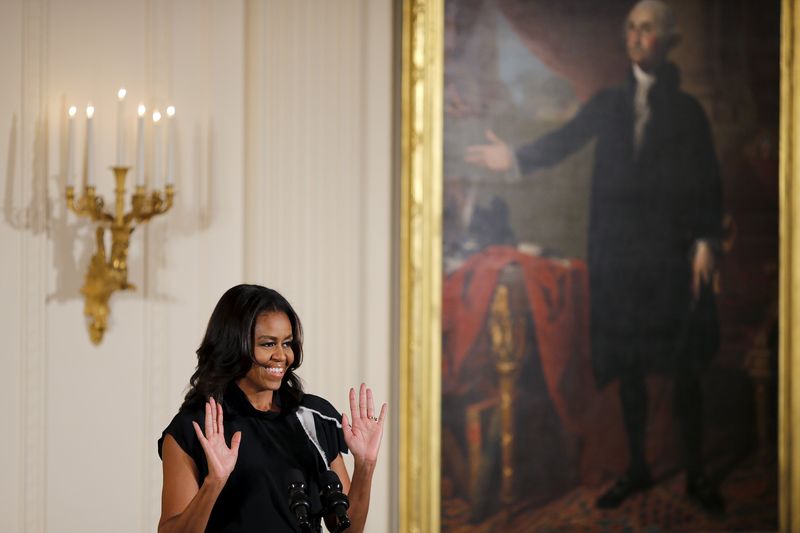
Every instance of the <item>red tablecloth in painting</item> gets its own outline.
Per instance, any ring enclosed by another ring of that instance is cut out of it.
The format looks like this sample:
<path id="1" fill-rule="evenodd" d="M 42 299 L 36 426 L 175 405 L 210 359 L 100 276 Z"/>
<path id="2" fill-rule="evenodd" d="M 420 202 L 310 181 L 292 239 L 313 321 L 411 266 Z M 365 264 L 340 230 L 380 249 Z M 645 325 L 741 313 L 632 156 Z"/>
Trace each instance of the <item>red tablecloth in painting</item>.
<path id="1" fill-rule="evenodd" d="M 498 278 L 505 267 L 516 263 L 523 272 L 524 284 L 538 346 L 538 351 L 549 396 L 565 428 L 582 440 L 580 473 L 583 483 L 593 484 L 621 473 L 627 464 L 626 445 L 616 383 L 598 391 L 591 369 L 589 331 L 589 296 L 587 268 L 585 262 L 532 256 L 507 246 L 493 246 L 471 257 L 459 268 L 445 279 L 443 285 L 443 330 L 451 339 L 443 359 L 443 390 L 459 381 L 463 363 L 485 323 Z M 669 384 L 665 379 L 652 378 L 649 383 L 650 405 L 650 422 L 648 431 L 647 454 L 657 472 L 675 460 L 672 441 L 663 437 L 671 433 L 670 396 Z"/>

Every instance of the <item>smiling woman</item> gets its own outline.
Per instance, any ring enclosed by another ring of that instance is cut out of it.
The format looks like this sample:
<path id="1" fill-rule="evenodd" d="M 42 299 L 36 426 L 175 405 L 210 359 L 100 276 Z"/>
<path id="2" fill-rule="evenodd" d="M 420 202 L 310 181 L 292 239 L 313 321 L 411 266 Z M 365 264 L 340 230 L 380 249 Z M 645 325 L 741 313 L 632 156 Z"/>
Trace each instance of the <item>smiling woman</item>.
<path id="1" fill-rule="evenodd" d="M 295 372 L 302 362 L 302 326 L 290 303 L 276 291 L 255 285 L 239 285 L 227 291 L 217 304 L 198 352 L 198 364 L 183 405 L 158 442 L 163 463 L 162 511 L 158 531 L 250 531 L 266 527 L 271 531 L 319 531 L 323 517 L 331 531 L 338 531 L 348 518 L 334 512 L 336 505 L 348 494 L 351 531 L 363 531 L 369 503 L 371 482 L 383 432 L 386 404 L 376 416 L 372 391 L 362 384 L 357 399 L 355 389 L 350 390 L 351 422 L 324 399 L 304 392 Z M 349 451 L 355 456 L 352 482 L 340 455 Z"/>
<path id="2" fill-rule="evenodd" d="M 279 390 L 284 376 L 294 363 L 293 345 L 294 329 L 291 322 L 286 313 L 278 311 L 260 313 L 255 324 L 255 343 L 253 359 L 254 363 L 243 378 L 238 383 L 239 387 L 243 389 L 248 396 L 255 399 L 257 408 L 264 411 L 269 411 L 271 407 L 273 392 Z"/>

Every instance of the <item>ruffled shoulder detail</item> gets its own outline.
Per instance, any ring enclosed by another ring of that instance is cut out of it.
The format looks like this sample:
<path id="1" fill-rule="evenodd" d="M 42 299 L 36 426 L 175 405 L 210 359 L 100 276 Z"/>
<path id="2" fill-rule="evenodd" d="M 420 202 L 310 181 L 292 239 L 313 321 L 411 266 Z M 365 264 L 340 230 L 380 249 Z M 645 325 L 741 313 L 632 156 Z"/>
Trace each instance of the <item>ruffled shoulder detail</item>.
<path id="1" fill-rule="evenodd" d="M 314 444 L 327 466 L 342 453 L 348 453 L 348 449 L 344 439 L 341 414 L 326 399 L 310 394 L 305 394 L 298 409 L 296 414 L 309 438 Z"/>

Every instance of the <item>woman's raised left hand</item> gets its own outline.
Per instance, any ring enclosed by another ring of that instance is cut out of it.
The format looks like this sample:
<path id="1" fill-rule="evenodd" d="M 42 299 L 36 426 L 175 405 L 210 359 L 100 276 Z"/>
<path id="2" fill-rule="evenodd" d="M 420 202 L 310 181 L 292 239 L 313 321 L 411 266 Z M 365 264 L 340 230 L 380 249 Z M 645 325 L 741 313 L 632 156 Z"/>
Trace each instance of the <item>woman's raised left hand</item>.
<path id="1" fill-rule="evenodd" d="M 363 461 L 373 465 L 376 461 L 382 438 L 384 423 L 388 406 L 384 403 L 381 408 L 380 413 L 376 418 L 372 391 L 362 382 L 359 392 L 357 402 L 355 389 L 351 388 L 349 394 L 352 423 L 343 413 L 342 422 L 345 441 L 349 449 L 353 454 L 355 461 Z"/>

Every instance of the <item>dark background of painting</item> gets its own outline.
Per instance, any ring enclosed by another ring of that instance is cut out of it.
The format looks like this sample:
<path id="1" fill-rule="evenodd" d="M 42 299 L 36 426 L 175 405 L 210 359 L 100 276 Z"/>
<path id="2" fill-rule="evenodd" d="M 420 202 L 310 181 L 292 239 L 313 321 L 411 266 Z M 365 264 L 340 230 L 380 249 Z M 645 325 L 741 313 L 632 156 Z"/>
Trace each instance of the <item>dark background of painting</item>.
<path id="1" fill-rule="evenodd" d="M 624 17 L 635 2 L 618 0 L 449 0 L 445 2 L 445 124 L 444 147 L 445 207 L 445 271 L 453 271 L 465 257 L 491 243 L 518 244 L 553 257 L 585 259 L 592 143 L 557 166 L 539 171 L 519 183 L 510 183 L 509 176 L 492 175 L 463 163 L 464 148 L 484 141 L 487 128 L 512 145 L 521 145 L 563 124 L 599 89 L 623 81 L 628 66 L 622 36 Z M 681 69 L 683 89 L 700 101 L 710 121 L 723 175 L 727 236 L 717 284 L 723 345 L 706 379 L 707 455 L 715 460 L 721 480 L 748 461 L 757 447 L 752 355 L 757 345 L 770 351 L 768 418 L 771 456 L 765 460 L 774 467 L 777 284 L 778 262 L 778 217 L 779 3 L 741 0 L 677 0 L 671 2 L 682 40 L 670 57 Z M 558 500 L 582 481 L 576 461 L 579 443 L 563 430 L 547 401 L 534 348 L 529 349 L 519 392 L 518 441 L 527 452 L 517 456 L 520 490 L 533 508 Z M 458 421 L 464 408 L 496 393 L 486 337 L 477 341 L 467 363 L 471 376 L 457 386 L 460 393 L 444 397 L 443 418 Z M 444 444 L 451 446 L 443 459 L 444 501 L 471 498 L 463 489 L 465 456 L 459 454 L 459 424 L 443 428 Z M 626 463 L 625 450 L 609 450 L 608 468 L 591 479 L 598 484 L 611 478 Z M 668 475 L 676 463 L 676 453 L 666 451 L 659 474 Z M 669 395 L 668 384 L 655 382 L 650 385 Z M 498 505 L 487 504 L 488 511 L 472 521 L 491 515 Z M 772 527 L 770 520 L 759 527 Z"/>

